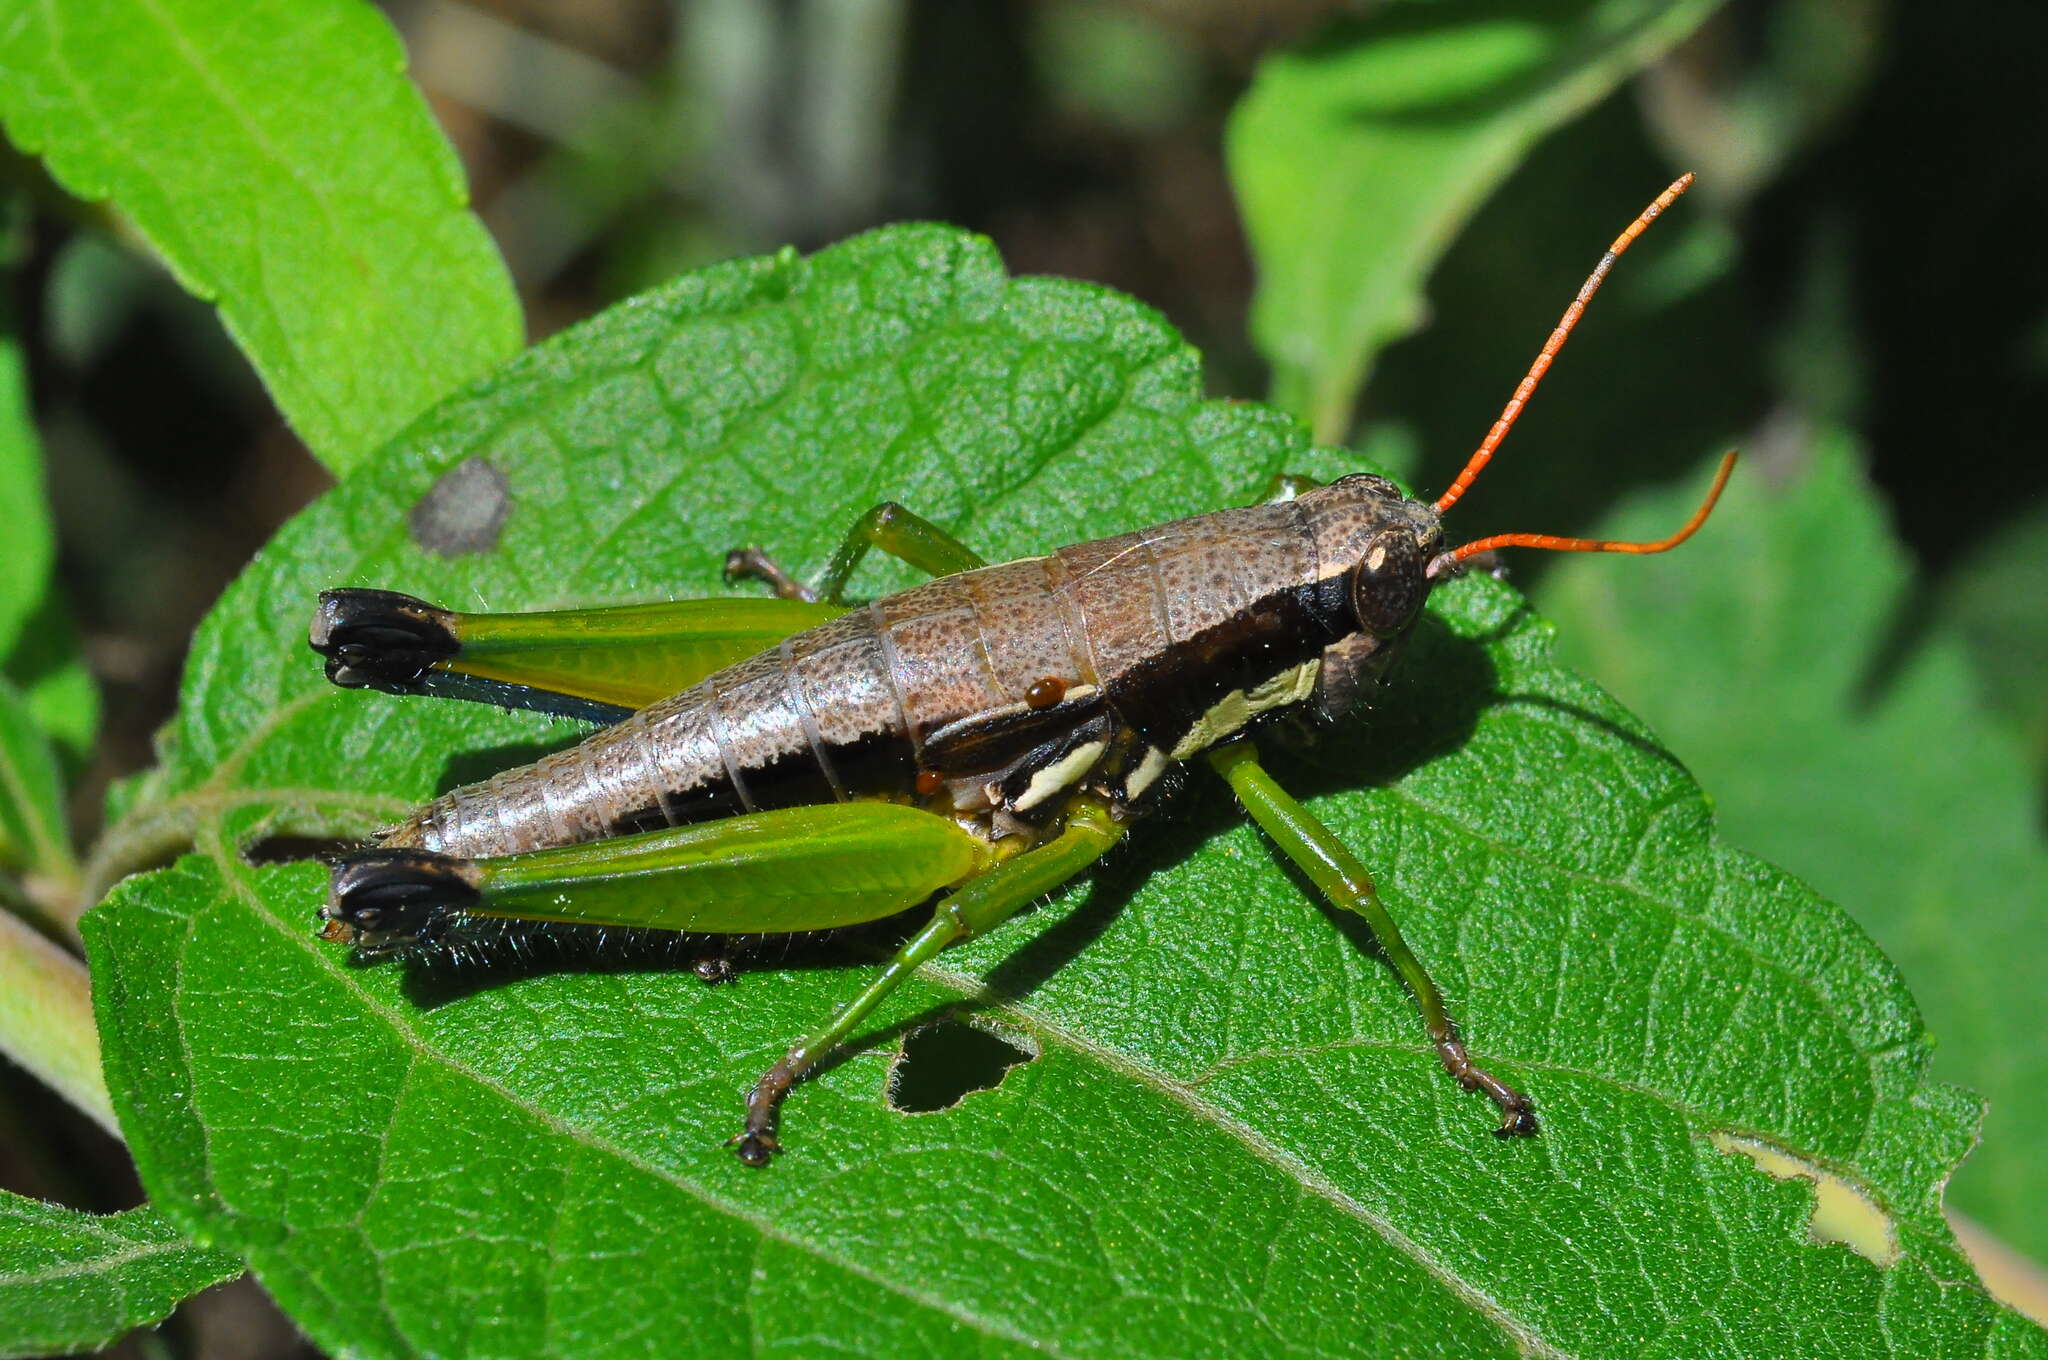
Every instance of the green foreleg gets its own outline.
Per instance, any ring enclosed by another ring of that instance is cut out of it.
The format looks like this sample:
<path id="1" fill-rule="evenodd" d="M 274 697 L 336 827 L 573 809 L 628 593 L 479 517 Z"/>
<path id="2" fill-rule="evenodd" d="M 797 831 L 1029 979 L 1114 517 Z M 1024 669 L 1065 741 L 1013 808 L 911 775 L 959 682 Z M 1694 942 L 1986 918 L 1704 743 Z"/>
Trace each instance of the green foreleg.
<path id="1" fill-rule="evenodd" d="M 813 586 L 804 586 L 757 547 L 740 548 L 727 555 L 726 572 L 729 578 L 748 577 L 767 582 L 777 595 L 785 599 L 841 605 L 848 580 L 871 548 L 877 548 L 936 578 L 980 568 L 986 562 L 943 529 L 895 502 L 884 502 L 871 508 L 858 519 Z"/>
<path id="2" fill-rule="evenodd" d="M 1087 868 L 1119 839 L 1123 832 L 1102 803 L 1086 799 L 1071 812 L 1061 833 L 1048 843 L 1002 863 L 948 895 L 938 905 L 930 922 L 898 950 L 869 985 L 822 1027 L 802 1039 L 759 1079 L 747 1098 L 748 1112 L 743 1132 L 732 1141 L 742 1162 L 763 1167 L 779 1149 L 776 1133 L 780 1105 L 792 1086 L 838 1045 L 915 970 L 952 943 L 986 931 Z"/>
<path id="3" fill-rule="evenodd" d="M 1537 1129 L 1532 1102 L 1474 1064 L 1446 1010 L 1442 995 L 1380 901 L 1368 872 L 1346 847 L 1264 771 L 1251 744 L 1242 741 L 1208 751 L 1207 760 L 1228 783 L 1241 804 L 1276 845 L 1331 903 L 1365 918 L 1386 957 L 1412 993 L 1429 1038 L 1445 1067 L 1464 1089 L 1484 1091 L 1502 1111 L 1502 1123 L 1495 1131 L 1501 1137 L 1533 1135 Z"/>

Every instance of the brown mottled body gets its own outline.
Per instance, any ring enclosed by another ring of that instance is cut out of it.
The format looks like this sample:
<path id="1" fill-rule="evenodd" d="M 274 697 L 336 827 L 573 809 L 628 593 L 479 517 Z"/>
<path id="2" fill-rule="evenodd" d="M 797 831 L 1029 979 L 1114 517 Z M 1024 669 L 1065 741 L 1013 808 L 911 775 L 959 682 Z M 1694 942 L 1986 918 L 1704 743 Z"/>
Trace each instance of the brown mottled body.
<path id="1" fill-rule="evenodd" d="M 850 611 L 535 763 L 441 797 L 383 837 L 384 843 L 476 857 L 568 844 L 746 811 L 857 797 L 890 797 L 946 806 L 986 836 L 1035 838 L 1076 791 L 1092 789 L 1129 811 L 1171 765 L 1224 738 L 1264 711 L 1321 698 L 1340 708 L 1413 613 L 1363 633 L 1354 599 L 1368 557 L 1435 552 L 1436 516 L 1380 478 L 1354 475 L 1289 501 L 1227 510 L 932 581 Z"/>

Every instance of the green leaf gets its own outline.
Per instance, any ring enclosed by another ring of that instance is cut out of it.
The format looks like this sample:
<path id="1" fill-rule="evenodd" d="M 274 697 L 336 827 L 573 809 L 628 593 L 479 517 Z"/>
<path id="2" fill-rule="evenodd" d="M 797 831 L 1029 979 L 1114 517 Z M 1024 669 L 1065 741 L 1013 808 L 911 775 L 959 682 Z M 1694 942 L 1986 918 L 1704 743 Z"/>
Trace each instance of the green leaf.
<path id="1" fill-rule="evenodd" d="M 2048 775 L 2048 690 L 2039 682 L 2048 671 L 2048 613 L 2040 605 L 2048 596 L 2048 501 L 2041 502 L 1974 547 L 1963 564 L 1953 570 L 1931 608 L 1943 636 L 1952 635 L 1967 649 L 1987 705 L 2020 734 L 2040 774 Z"/>
<path id="2" fill-rule="evenodd" d="M 361 0 L 94 0 L 9 6 L 0 27 L 0 118 L 15 145 L 44 158 L 53 177 L 82 199 L 110 201 L 154 247 L 188 290 L 219 305 L 222 318 L 301 437 L 332 469 L 345 470 L 437 399 L 515 352 L 521 339 L 519 309 L 502 261 L 467 205 L 460 166 L 403 72 L 404 54 L 387 21 Z"/>
<path id="3" fill-rule="evenodd" d="M 15 683 L 34 721 L 82 766 L 98 725 L 98 693 L 52 580 L 56 537 L 44 490 L 42 454 L 34 426 L 25 363 L 9 298 L 0 294 L 0 523 L 9 530 L 0 539 L 0 676 Z M 25 217 L 18 199 L 0 190 L 0 286 L 11 285 L 13 268 L 26 245 Z M 0 826 L 0 861 L 6 860 L 6 830 Z M 5 799 L 4 776 L 0 776 L 0 799 Z"/>
<path id="4" fill-rule="evenodd" d="M 99 688 L 79 647 L 75 626 L 54 594 L 45 597 L 43 609 L 33 620 L 20 649 L 7 659 L 6 677 L 21 689 L 21 697 L 37 725 L 74 770 L 83 767 L 92 752 L 100 718 Z"/>
<path id="5" fill-rule="evenodd" d="M 236 1248 L 321 1346 L 354 1354 L 791 1350 L 951 1354 L 2048 1354 L 2040 1335 L 1980 1292 L 1939 1217 L 1939 1187 L 1973 1138 L 1975 1101 L 1926 1080 L 1927 1042 L 1896 973 L 1842 914 L 1778 871 L 1716 842 L 1704 797 L 1629 715 L 1549 659 L 1549 632 L 1505 586 L 1475 577 L 1445 589 L 1369 720 L 1275 770 L 1376 867 L 1387 902 L 1450 995 L 1475 1050 L 1539 1100 L 1543 1137 L 1497 1141 L 1490 1108 L 1445 1079 L 1393 977 L 1298 887 L 1212 784 L 1198 782 L 1089 881 L 922 972 L 866 1031 L 870 1045 L 799 1088 L 784 1118 L 787 1155 L 759 1174 L 732 1159 L 742 1092 L 786 1044 L 867 982 L 868 967 L 765 967 L 719 989 L 656 963 L 439 973 L 354 965 L 311 933 L 325 878 L 317 865 L 251 866 L 235 847 L 269 831 L 361 832 L 434 792 L 570 735 L 530 716 L 333 690 L 302 642 L 317 588 L 361 583 L 504 609 L 717 592 L 724 549 L 748 541 L 814 565 L 862 508 L 893 495 L 999 557 L 1245 500 L 1276 469 L 1341 467 L 1264 407 L 1203 401 L 1197 359 L 1156 315 L 1111 293 L 1053 279 L 1007 280 L 985 242 L 930 226 L 698 272 L 563 334 L 439 410 L 283 531 L 201 627 L 161 775 L 135 791 L 108 865 L 193 837 L 198 852 L 124 885 L 86 921 L 110 1083 L 146 1185 L 187 1231 Z M 964 1008 L 1038 1056 L 946 1111 L 900 1114 L 884 1098 L 902 1027 Z M 1851 1179 L 1890 1219 L 1891 1265 L 1807 1240 L 1812 1194 L 1716 1147 L 1724 1129 L 1763 1139 Z"/>
<path id="6" fill-rule="evenodd" d="M 1226 140 L 1230 171 L 1260 277 L 1252 318 L 1254 339 L 1273 367 L 1275 403 L 1308 417 L 1319 440 L 1341 441 L 1350 433 L 1354 402 L 1378 351 L 1421 324 L 1423 281 L 1465 221 L 1536 140 L 1587 108 L 1690 32 L 1717 7 L 1716 0 L 1489 0 L 1481 4 L 1402 3 L 1385 6 L 1370 18 L 1335 25 L 1302 49 L 1267 58 L 1231 119 Z"/>
<path id="7" fill-rule="evenodd" d="M 194 1246 L 151 1206 L 100 1217 L 0 1191 L 0 1357 L 26 1357 L 102 1349 L 133 1329 L 159 1322 L 184 1298 L 241 1275 L 244 1265 L 230 1253 Z"/>
<path id="8" fill-rule="evenodd" d="M 2029 816 L 2037 795 L 2025 760 L 1980 705 L 1965 651 L 1930 620 L 1905 616 L 1911 571 L 1845 439 L 1822 439 L 1802 480 L 1775 492 L 1760 469 L 1737 474 L 1714 518 L 1679 561 L 1605 572 L 1592 560 L 1562 563 L 1543 589 L 1544 606 L 1565 625 L 1569 652 L 1670 735 L 1715 796 L 1729 839 L 1792 867 L 1847 908 L 1898 961 L 1941 1042 L 1939 1072 L 1990 1097 L 1982 1143 L 1953 1181 L 1952 1202 L 2023 1252 L 2048 1259 L 2048 1226 L 2029 1208 L 2048 1199 L 2048 1174 L 2035 1132 L 2048 1117 L 2048 1036 L 2014 1018 L 2032 1013 L 2048 986 L 2048 951 L 2040 942 L 2039 904 L 2048 899 L 2048 852 Z M 1693 484 L 1634 505 L 1594 532 L 1619 538 L 1666 532 L 1698 493 Z"/>
<path id="9" fill-rule="evenodd" d="M 76 872 L 66 829 L 62 778 L 54 751 L 24 699 L 5 678 L 0 678 L 0 869 L 21 869 L 67 876 Z"/>
<path id="10" fill-rule="evenodd" d="M 0 297 L 0 524 L 7 528 L 0 536 L 0 660 L 10 656 L 28 620 L 42 600 L 49 581 L 55 551 L 49 511 L 44 495 L 41 456 L 34 429 L 22 352 L 7 299 Z M 12 269 L 0 264 L 0 282 L 12 283 Z M 0 217 L 9 210 L 4 195 L 0 195 Z"/>

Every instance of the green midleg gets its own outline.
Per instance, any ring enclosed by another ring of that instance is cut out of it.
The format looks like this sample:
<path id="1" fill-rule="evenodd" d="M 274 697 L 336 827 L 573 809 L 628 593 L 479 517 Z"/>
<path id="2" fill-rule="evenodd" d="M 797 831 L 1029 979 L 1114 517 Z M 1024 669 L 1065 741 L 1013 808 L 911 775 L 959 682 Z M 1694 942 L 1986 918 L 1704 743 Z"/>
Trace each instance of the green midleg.
<path id="1" fill-rule="evenodd" d="M 1405 982 L 1419 1009 L 1428 1036 L 1445 1067 L 1465 1090 L 1483 1090 L 1502 1111 L 1502 1122 L 1496 1133 L 1503 1137 L 1534 1134 L 1536 1125 L 1530 1100 L 1474 1065 L 1448 1014 L 1441 993 L 1401 935 L 1398 926 L 1379 900 L 1369 873 L 1350 851 L 1264 771 L 1250 742 L 1240 741 L 1210 750 L 1205 756 L 1264 832 L 1332 904 L 1365 918 L 1389 963 Z"/>
<path id="2" fill-rule="evenodd" d="M 986 566 L 985 561 L 943 529 L 897 503 L 884 501 L 864 513 L 855 523 L 813 586 L 804 586 L 757 547 L 740 548 L 727 555 L 726 572 L 729 577 L 751 577 L 765 581 L 783 598 L 840 605 L 847 582 L 870 549 L 877 548 L 936 578 Z"/>
<path id="3" fill-rule="evenodd" d="M 823 1026 L 799 1041 L 761 1077 L 749 1094 L 745 1130 L 732 1141 L 741 1160 L 751 1166 L 765 1166 L 779 1147 L 776 1135 L 779 1107 L 793 1084 L 836 1047 L 916 969 L 954 942 L 990 929 L 1042 895 L 1051 892 L 1088 867 L 1122 837 L 1123 830 L 1102 802 L 1087 798 L 1077 802 L 1059 834 L 1047 844 L 1014 856 L 940 900 L 931 921 L 898 950 L 867 987 Z"/>

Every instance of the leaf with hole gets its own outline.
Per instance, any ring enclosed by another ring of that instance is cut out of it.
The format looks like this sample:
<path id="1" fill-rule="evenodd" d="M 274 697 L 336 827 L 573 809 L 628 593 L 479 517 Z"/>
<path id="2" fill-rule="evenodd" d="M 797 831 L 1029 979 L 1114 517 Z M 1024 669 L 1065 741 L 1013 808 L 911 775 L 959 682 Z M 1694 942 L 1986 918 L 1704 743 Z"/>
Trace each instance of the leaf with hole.
<path id="1" fill-rule="evenodd" d="M 459 971 L 354 966 L 311 934 L 325 876 L 314 864 L 252 865 L 237 850 L 268 834 L 360 834 L 439 790 L 574 737 L 536 716 L 333 690 L 303 643 L 318 588 L 370 584 L 480 608 L 539 607 L 717 593 L 723 551 L 745 541 L 815 565 L 861 509 L 895 497 L 998 559 L 1246 500 L 1280 468 L 1333 476 L 1345 463 L 1265 407 L 1203 401 L 1197 359 L 1154 313 L 1099 288 L 1006 276 L 984 242 L 944 228 L 908 227 L 692 274 L 562 334 L 440 408 L 282 532 L 201 627 L 161 774 L 134 794 L 97 867 L 104 875 L 194 845 L 176 864 L 129 880 L 86 921 L 111 1085 L 151 1195 L 186 1229 L 236 1249 L 321 1346 L 361 1354 L 564 1351 L 601 1355 L 829 1347 L 861 1353 L 1294 1354 L 2043 1354 L 2040 1334 L 1982 1294 L 1939 1218 L 1940 1185 L 1972 1141 L 1976 1101 L 1926 1078 L 1927 1038 L 1895 971 L 1843 914 L 1782 873 L 1717 841 L 1704 796 L 1639 722 L 1550 658 L 1549 630 L 1509 588 L 1478 578 L 1443 589 L 1370 715 L 1274 770 L 1364 856 L 1485 1057 L 1535 1095 L 1548 1120 L 1539 1139 L 1495 1140 L 1491 1110 L 1443 1079 L 1398 986 L 1351 927 L 1310 900 L 1212 786 L 1197 780 L 1090 879 L 927 968 L 784 1113 L 791 1154 L 754 1173 L 722 1147 L 759 1070 L 871 976 L 860 955 L 776 955 L 720 988 L 646 957 Z M 943 1111 L 892 1109 L 888 1075 L 902 1033 L 967 1015 L 1039 1054 Z M 1812 1194 L 1716 1147 L 1719 1130 L 1773 1143 L 1856 1184 L 1893 1222 L 1901 1253 L 1888 1267 L 1807 1237 Z M 416 524 L 455 476 L 489 499 L 458 555 Z M 877 564 L 856 588 L 890 590 L 911 579 Z"/>

